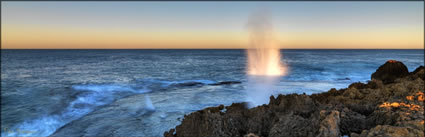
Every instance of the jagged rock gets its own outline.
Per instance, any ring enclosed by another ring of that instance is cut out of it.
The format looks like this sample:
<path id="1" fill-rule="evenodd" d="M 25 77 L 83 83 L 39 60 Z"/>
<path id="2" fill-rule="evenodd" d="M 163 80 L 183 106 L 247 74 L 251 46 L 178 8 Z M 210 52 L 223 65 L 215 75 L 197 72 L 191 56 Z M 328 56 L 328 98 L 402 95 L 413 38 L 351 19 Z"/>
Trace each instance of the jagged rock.
<path id="1" fill-rule="evenodd" d="M 300 116 L 299 115 L 287 114 L 288 115 L 283 115 L 279 117 L 279 121 L 273 125 L 273 126 L 270 130 L 269 137 L 313 137 L 319 125 L 319 118 L 315 115 L 311 115 L 315 117 L 313 118 L 308 119 Z"/>
<path id="2" fill-rule="evenodd" d="M 226 137 L 242 137 L 250 135 L 262 137 L 282 137 L 280 136 L 293 137 L 340 136 L 346 135 L 366 137 L 371 136 L 407 136 L 424 137 L 423 130 L 424 132 L 424 74 L 425 68 L 421 66 L 411 73 L 407 72 L 407 68 L 401 62 L 395 61 L 388 61 L 377 70 L 372 76 L 372 80 L 367 83 L 353 83 L 348 88 L 339 90 L 333 89 L 322 93 L 310 95 L 303 95 L 291 94 L 287 95 L 271 96 L 269 104 L 247 109 L 245 103 L 236 103 L 226 107 L 222 106 L 207 108 L 190 114 L 185 116 L 181 124 L 174 129 L 164 133 L 164 137 L 215 137 L 219 136 Z"/>
<path id="3" fill-rule="evenodd" d="M 379 125 L 369 130 L 364 130 L 360 135 L 358 134 L 351 134 L 352 137 L 374 137 L 378 136 L 387 137 L 423 137 L 424 135 L 423 131 L 418 130 L 405 127 L 401 127 L 386 125 Z"/>
<path id="4" fill-rule="evenodd" d="M 282 112 L 286 113 L 291 112 L 298 115 L 305 117 L 309 117 L 312 112 L 314 111 L 317 106 L 316 102 L 309 97 L 310 96 L 304 95 L 291 94 L 289 95 L 279 95 L 276 100 L 275 98 L 272 103 L 270 100 L 269 107 L 272 109 L 277 112 Z"/>
<path id="5" fill-rule="evenodd" d="M 328 115 L 327 115 L 325 119 L 320 123 L 320 125 L 318 137 L 340 137 L 341 135 L 339 128 L 340 118 L 339 114 L 340 115 L 339 111 L 333 111 Z"/>
<path id="6" fill-rule="evenodd" d="M 395 79 L 403 77 L 409 74 L 408 69 L 403 63 L 395 60 L 389 60 L 383 65 L 378 68 L 376 72 L 372 74 L 371 79 L 374 79 L 381 80 L 385 83 L 392 83 Z"/>
<path id="7" fill-rule="evenodd" d="M 341 134 L 345 134 L 346 135 L 349 133 L 354 133 L 352 132 L 359 133 L 362 131 L 362 130 L 367 128 L 366 121 L 366 116 L 363 115 L 353 111 L 347 108 L 343 108 L 340 114 L 340 120 L 341 120 L 339 125 Z"/>

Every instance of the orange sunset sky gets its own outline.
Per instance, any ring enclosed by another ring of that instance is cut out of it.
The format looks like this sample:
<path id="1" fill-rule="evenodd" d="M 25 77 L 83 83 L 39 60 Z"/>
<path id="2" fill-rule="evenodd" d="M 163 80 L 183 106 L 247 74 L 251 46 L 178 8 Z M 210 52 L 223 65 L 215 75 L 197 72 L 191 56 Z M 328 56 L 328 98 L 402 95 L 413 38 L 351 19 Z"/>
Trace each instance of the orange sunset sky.
<path id="1" fill-rule="evenodd" d="M 249 15 L 257 8 L 261 6 L 268 8 L 272 17 L 272 23 L 281 48 L 294 49 L 315 48 L 382 49 L 424 49 L 424 2 L 295 2 L 169 2 L 80 2 L 76 1 L 66 2 L 31 2 L 2 2 L 1 15 L 1 49 L 43 49 L 102 48 L 111 49 L 134 48 L 138 49 L 149 48 L 246 48 L 249 43 L 249 38 L 246 25 Z"/>

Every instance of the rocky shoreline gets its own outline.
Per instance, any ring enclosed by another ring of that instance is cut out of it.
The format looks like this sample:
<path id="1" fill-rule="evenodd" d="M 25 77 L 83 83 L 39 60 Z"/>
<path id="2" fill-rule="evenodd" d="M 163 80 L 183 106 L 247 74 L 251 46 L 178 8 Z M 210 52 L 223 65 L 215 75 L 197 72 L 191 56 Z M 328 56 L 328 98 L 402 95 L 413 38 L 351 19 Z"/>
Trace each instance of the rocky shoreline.
<path id="1" fill-rule="evenodd" d="M 424 74 L 425 68 L 421 66 L 409 73 L 406 66 L 401 62 L 393 60 L 389 60 L 372 74 L 371 79 L 367 84 L 361 83 L 353 83 L 347 88 L 338 90 L 332 89 L 327 92 L 312 95 L 298 94 L 279 95 L 278 97 L 271 96 L 269 104 L 247 109 L 245 103 L 234 103 L 229 106 L 224 106 L 212 107 L 197 111 L 185 116 L 182 122 L 176 128 L 164 133 L 164 137 L 311 137 L 315 136 L 326 137 L 338 137 L 342 136 L 361 137 L 384 136 L 424 137 Z"/>

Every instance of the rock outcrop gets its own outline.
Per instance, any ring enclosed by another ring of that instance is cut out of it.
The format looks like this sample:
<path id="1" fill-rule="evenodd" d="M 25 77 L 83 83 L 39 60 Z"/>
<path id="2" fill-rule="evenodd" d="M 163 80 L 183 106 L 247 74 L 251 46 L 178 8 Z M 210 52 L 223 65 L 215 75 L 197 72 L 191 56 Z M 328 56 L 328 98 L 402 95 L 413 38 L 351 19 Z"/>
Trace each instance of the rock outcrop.
<path id="1" fill-rule="evenodd" d="M 390 60 L 379 68 L 376 72 L 372 74 L 372 80 L 367 83 L 353 83 L 347 88 L 338 90 L 332 89 L 327 92 L 311 95 L 299 94 L 280 95 L 276 97 L 270 96 L 270 103 L 247 110 L 245 103 L 234 103 L 229 106 L 224 106 L 212 107 L 197 111 L 185 116 L 182 122 L 176 128 L 164 133 L 164 137 L 285 137 L 338 137 L 346 135 L 354 137 L 389 136 L 424 137 L 424 74 L 425 68 L 421 66 L 414 71 L 409 73 L 403 63 L 396 61 Z"/>
<path id="2" fill-rule="evenodd" d="M 401 62 L 394 60 L 389 60 L 383 65 L 378 68 L 376 72 L 371 75 L 371 79 L 375 79 L 380 80 L 385 84 L 393 82 L 394 80 L 398 78 L 403 77 L 409 74 L 407 67 Z"/>

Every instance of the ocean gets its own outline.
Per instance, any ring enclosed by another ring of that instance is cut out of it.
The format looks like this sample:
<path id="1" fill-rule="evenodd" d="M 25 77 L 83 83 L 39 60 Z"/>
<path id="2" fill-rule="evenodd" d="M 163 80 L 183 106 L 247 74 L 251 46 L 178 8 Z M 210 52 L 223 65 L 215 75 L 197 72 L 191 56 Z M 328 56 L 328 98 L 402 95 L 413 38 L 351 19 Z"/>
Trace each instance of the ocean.
<path id="1" fill-rule="evenodd" d="M 100 136 L 162 136 L 163 132 L 173 128 L 180 123 L 184 115 L 208 107 L 217 106 L 221 104 L 228 105 L 246 100 L 246 89 L 247 84 L 245 51 L 237 49 L 231 50 L 163 49 L 165 50 L 1 50 L 1 136 L 49 136 L 58 130 L 71 133 L 78 133 L 83 132 L 87 135 Z M 353 82 L 367 82 L 379 66 L 391 59 L 401 61 L 412 71 L 424 63 L 424 50 L 307 50 L 281 49 L 282 57 L 281 61 L 288 66 L 287 75 L 279 78 L 275 93 L 286 94 L 294 93 L 303 94 L 313 94 L 327 91 L 332 88 L 345 88 Z M 220 85 L 207 85 L 223 81 L 240 81 L 242 84 Z M 189 84 L 195 82 L 199 84 Z"/>

